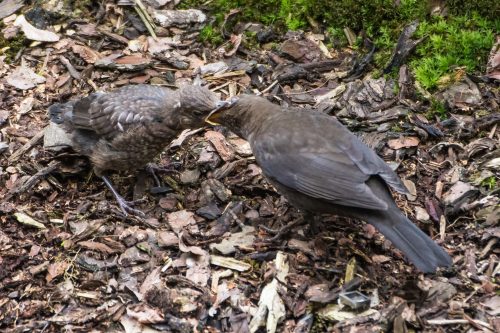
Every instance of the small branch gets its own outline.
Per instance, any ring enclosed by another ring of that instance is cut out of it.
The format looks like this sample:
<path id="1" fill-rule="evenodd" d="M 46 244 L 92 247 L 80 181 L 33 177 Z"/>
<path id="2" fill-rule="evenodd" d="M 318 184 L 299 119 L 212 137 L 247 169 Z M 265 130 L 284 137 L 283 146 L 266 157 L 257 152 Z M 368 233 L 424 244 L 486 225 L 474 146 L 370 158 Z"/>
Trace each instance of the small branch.
<path id="1" fill-rule="evenodd" d="M 155 32 L 155 28 L 156 28 L 152 18 L 151 17 L 147 11 L 146 7 L 144 5 L 141 0 L 134 0 L 135 4 L 136 4 L 134 7 L 136 11 L 146 27 L 149 32 L 154 39 L 157 40 L 157 36 Z"/>
<path id="2" fill-rule="evenodd" d="M 44 134 L 44 130 L 42 130 L 39 132 L 34 136 L 22 147 L 16 151 L 9 157 L 8 162 L 11 163 L 17 161 L 21 156 L 32 148 L 39 143 L 39 141 L 43 138 Z"/>
<path id="3" fill-rule="evenodd" d="M 43 178 L 49 174 L 53 171 L 58 167 L 60 163 L 59 162 L 55 162 L 53 161 L 46 167 L 39 169 L 39 171 L 32 176 L 17 188 L 13 188 L 9 193 L 10 194 L 17 193 L 21 193 L 25 192 L 29 190 L 34 186 Z"/>
<path id="4" fill-rule="evenodd" d="M 493 328 L 487 323 L 479 320 L 469 319 L 471 320 L 463 319 L 433 319 L 431 320 L 427 320 L 426 323 L 430 325 L 449 325 L 466 324 L 480 326 L 489 330 L 493 330 Z"/>
<path id="5" fill-rule="evenodd" d="M 81 75 L 80 74 L 74 67 L 68 59 L 61 55 L 60 57 L 59 55 L 59 60 L 65 65 L 68 70 L 70 74 L 74 79 L 79 80 L 81 79 Z"/>

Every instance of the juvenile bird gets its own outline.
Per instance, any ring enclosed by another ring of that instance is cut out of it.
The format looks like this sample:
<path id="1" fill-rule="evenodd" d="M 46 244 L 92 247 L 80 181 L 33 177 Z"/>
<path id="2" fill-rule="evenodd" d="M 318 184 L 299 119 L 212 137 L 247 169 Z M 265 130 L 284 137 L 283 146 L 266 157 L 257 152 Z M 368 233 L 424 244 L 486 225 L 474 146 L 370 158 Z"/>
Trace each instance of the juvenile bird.
<path id="1" fill-rule="evenodd" d="M 72 101 L 62 104 L 58 103 L 49 107 L 49 116 L 51 121 L 60 125 L 70 134 L 73 150 L 88 157 L 92 164 L 96 175 L 102 178 L 113 194 L 123 212 L 143 215 L 141 211 L 133 208 L 114 188 L 106 175 L 107 171 L 133 170 L 142 168 L 164 149 L 182 130 L 189 128 L 193 129 L 204 125 L 204 120 L 209 113 L 217 107 L 218 100 L 215 94 L 204 87 L 188 85 L 176 90 L 150 85 L 129 85 L 108 93 L 97 92 L 76 101 Z"/>
<path id="2" fill-rule="evenodd" d="M 262 97 L 245 95 L 210 114 L 206 122 L 225 126 L 249 142 L 257 162 L 270 183 L 296 207 L 307 212 L 322 214 L 332 214 L 364 220 L 374 226 L 402 252 L 421 272 L 435 272 L 437 267 L 449 267 L 452 262 L 448 254 L 405 216 L 397 206 L 388 188 L 407 194 L 407 190 L 393 170 L 371 149 L 362 142 L 335 118 L 309 109 L 295 110 L 285 110 Z"/>

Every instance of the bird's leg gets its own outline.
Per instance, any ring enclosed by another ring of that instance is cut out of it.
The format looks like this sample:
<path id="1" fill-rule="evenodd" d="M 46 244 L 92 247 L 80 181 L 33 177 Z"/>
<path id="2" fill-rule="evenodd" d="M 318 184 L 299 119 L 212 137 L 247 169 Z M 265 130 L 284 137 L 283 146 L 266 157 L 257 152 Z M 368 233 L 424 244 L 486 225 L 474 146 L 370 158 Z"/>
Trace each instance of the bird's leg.
<path id="1" fill-rule="evenodd" d="M 270 238 L 266 239 L 266 241 L 270 242 L 274 242 L 280 239 L 284 235 L 288 232 L 295 227 L 304 223 L 305 221 L 304 217 L 300 216 L 291 222 L 287 224 L 283 227 L 277 230 L 274 230 L 270 228 L 263 226 L 258 226 L 262 229 L 269 233 L 274 234 L 274 236 Z"/>
<path id="2" fill-rule="evenodd" d="M 304 218 L 305 222 L 309 224 L 309 229 L 312 235 L 316 235 L 320 232 L 321 216 L 316 214 L 314 214 L 308 211 L 304 211 Z"/>
<path id="3" fill-rule="evenodd" d="M 155 182 L 156 186 L 160 187 L 161 185 L 161 183 L 159 177 L 157 176 L 155 168 L 157 168 L 158 167 L 150 163 L 148 163 L 145 168 L 145 170 L 149 173 L 150 173 L 153 178 Z"/>
<path id="4" fill-rule="evenodd" d="M 124 199 L 116 190 L 113 186 L 110 180 L 105 176 L 101 176 L 101 178 L 113 194 L 120 208 L 125 215 L 126 217 L 130 213 L 141 217 L 145 217 L 145 214 L 141 211 L 137 209 L 135 209 L 130 206 L 136 202 L 129 202 Z"/>
<path id="5" fill-rule="evenodd" d="M 152 163 L 148 163 L 145 168 L 146 171 L 151 174 L 154 179 L 157 186 L 160 187 L 161 183 L 159 178 L 157 174 L 158 172 L 167 173 L 177 173 L 176 167 L 182 163 L 178 162 L 173 162 L 168 164 L 168 166 L 164 167 L 159 166 Z"/>

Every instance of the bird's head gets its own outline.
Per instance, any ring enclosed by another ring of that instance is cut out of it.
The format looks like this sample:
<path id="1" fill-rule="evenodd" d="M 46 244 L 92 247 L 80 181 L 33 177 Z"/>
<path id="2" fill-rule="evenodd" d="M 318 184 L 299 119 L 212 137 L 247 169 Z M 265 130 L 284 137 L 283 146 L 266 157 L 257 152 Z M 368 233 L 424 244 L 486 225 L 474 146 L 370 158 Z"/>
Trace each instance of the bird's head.
<path id="1" fill-rule="evenodd" d="M 190 85 L 180 88 L 179 97 L 179 102 L 176 108 L 177 110 L 176 117 L 179 117 L 182 127 L 187 128 L 197 128 L 203 126 L 205 120 L 212 111 L 218 107 L 220 101 L 216 94 L 205 87 Z"/>
<path id="2" fill-rule="evenodd" d="M 258 127 L 260 123 L 264 122 L 269 112 L 276 108 L 279 110 L 279 106 L 276 106 L 263 97 L 252 95 L 240 95 L 219 103 L 219 106 L 212 111 L 205 120 L 208 123 L 212 125 L 221 125 L 229 129 L 240 137 L 247 139 L 250 133 L 252 133 Z"/>
<path id="3" fill-rule="evenodd" d="M 231 117 L 231 110 L 236 103 L 240 99 L 237 97 L 232 97 L 228 100 L 224 101 L 220 101 L 216 103 L 216 107 L 209 113 L 205 120 L 208 124 L 215 125 L 226 125 Z"/>

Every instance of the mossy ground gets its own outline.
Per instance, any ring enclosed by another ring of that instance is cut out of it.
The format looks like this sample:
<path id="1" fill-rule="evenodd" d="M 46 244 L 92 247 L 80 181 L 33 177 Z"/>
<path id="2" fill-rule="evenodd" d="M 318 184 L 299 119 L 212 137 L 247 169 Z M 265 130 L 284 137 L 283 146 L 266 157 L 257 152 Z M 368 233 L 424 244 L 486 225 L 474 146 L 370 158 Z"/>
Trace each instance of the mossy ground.
<path id="1" fill-rule="evenodd" d="M 24 34 L 20 33 L 14 38 L 8 40 L 4 38 L 3 34 L 0 33 L 0 55 L 6 55 L 5 61 L 8 63 L 12 62 L 17 54 L 21 49 L 27 45 L 27 41 Z M 0 30 L 3 30 L 3 25 L 0 21 Z"/>
<path id="2" fill-rule="evenodd" d="M 414 20 L 419 20 L 420 24 L 415 37 L 425 37 L 410 61 L 410 66 L 421 86 L 431 91 L 439 87 L 441 82 L 451 82 L 442 78 L 451 75 L 456 68 L 464 67 L 469 71 L 482 71 L 494 39 L 494 35 L 500 31 L 500 2 L 488 0 L 471 1 L 459 0 L 431 0 L 427 1 L 417 0 L 401 0 L 396 7 L 394 0 L 375 0 L 371 1 L 355 0 L 261 0 L 216 0 L 209 2 L 197 0 L 187 0 L 182 3 L 183 8 L 195 8 L 203 7 L 213 15 L 214 19 L 201 33 L 201 40 L 218 45 L 223 42 L 219 29 L 225 15 L 232 9 L 238 8 L 240 12 L 238 17 L 240 21 L 260 22 L 266 25 L 273 25 L 279 32 L 316 27 L 323 31 L 329 40 L 328 44 L 332 47 L 344 47 L 348 44 L 342 29 L 347 27 L 372 39 L 377 46 L 378 51 L 375 57 L 376 68 L 383 68 L 387 62 L 398 37 L 404 26 Z M 431 15 L 431 9 L 438 1 L 448 7 L 448 15 L 444 18 Z"/>

